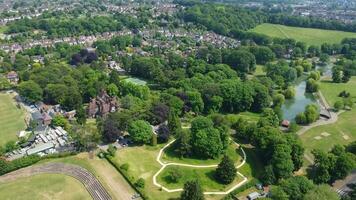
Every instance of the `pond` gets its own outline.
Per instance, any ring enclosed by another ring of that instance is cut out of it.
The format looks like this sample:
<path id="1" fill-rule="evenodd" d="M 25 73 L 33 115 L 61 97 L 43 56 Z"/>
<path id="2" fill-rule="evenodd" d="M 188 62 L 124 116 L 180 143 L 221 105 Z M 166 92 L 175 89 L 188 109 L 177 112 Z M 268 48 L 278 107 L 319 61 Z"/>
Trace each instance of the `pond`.
<path id="1" fill-rule="evenodd" d="M 296 94 L 294 98 L 292 99 L 286 99 L 286 100 L 283 106 L 282 105 L 283 119 L 285 119 L 290 121 L 294 121 L 296 115 L 304 111 L 306 106 L 310 104 L 317 103 L 317 101 L 313 94 L 309 93 L 305 93 L 306 83 L 305 79 L 302 81 L 298 82 L 295 86 L 295 90 Z"/>
<path id="2" fill-rule="evenodd" d="M 333 63 L 329 63 L 325 65 L 318 65 L 316 66 L 316 70 L 320 71 L 321 72 L 322 72 L 324 77 L 331 78 L 332 76 L 332 69 L 334 65 Z"/>

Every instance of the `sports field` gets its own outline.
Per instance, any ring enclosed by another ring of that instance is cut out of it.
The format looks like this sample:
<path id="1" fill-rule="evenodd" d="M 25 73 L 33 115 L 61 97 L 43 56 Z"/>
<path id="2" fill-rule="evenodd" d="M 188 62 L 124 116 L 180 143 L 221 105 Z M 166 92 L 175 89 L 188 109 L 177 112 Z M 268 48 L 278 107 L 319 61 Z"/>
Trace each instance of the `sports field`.
<path id="1" fill-rule="evenodd" d="M 5 184 L 0 184 L 0 199 L 5 200 L 25 200 L 29 199 L 44 200 L 50 199 L 55 200 L 65 199 L 68 200 L 72 200 L 91 199 L 91 197 L 84 187 L 80 182 L 73 178 L 69 176 L 62 175 L 56 174 L 42 174 L 33 176 L 19 179 Z"/>
<path id="2" fill-rule="evenodd" d="M 329 43 L 333 44 L 336 43 L 340 43 L 343 39 L 348 37 L 352 37 L 356 38 L 356 33 L 338 31 L 330 30 L 315 29 L 311 28 L 305 28 L 293 27 L 281 25 L 271 24 L 266 23 L 258 26 L 250 31 L 267 35 L 272 37 L 285 38 L 292 38 L 298 41 L 306 42 L 309 45 L 320 45 L 324 43 Z"/>
<path id="3" fill-rule="evenodd" d="M 12 95 L 8 94 L 0 93 L 0 146 L 2 146 L 7 142 L 13 140 L 17 140 L 17 133 L 22 130 L 26 129 L 25 120 L 25 111 L 17 107 L 15 102 L 13 99 Z"/>

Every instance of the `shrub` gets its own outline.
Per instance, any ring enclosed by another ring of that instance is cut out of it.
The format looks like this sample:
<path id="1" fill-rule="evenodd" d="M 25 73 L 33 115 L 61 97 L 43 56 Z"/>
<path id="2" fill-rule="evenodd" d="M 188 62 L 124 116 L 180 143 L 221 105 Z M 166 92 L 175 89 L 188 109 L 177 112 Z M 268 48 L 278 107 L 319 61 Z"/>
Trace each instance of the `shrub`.
<path id="1" fill-rule="evenodd" d="M 117 150 L 116 147 L 111 144 L 108 146 L 108 147 L 107 151 L 110 156 L 115 157 L 116 151 Z"/>
<path id="2" fill-rule="evenodd" d="M 344 102 L 342 101 L 336 101 L 334 105 L 334 109 L 337 111 L 341 110 L 344 106 Z"/>
<path id="3" fill-rule="evenodd" d="M 178 169 L 174 169 L 170 171 L 169 172 L 169 178 L 172 182 L 176 183 L 180 182 L 178 181 L 182 178 L 182 174 Z"/>
<path id="4" fill-rule="evenodd" d="M 125 163 L 121 165 L 120 168 L 121 169 L 125 171 L 128 171 L 129 167 L 129 164 L 127 163 Z"/>
<path id="5" fill-rule="evenodd" d="M 142 190 L 145 186 L 145 180 L 143 178 L 139 178 L 135 183 L 135 186 L 141 188 Z"/>

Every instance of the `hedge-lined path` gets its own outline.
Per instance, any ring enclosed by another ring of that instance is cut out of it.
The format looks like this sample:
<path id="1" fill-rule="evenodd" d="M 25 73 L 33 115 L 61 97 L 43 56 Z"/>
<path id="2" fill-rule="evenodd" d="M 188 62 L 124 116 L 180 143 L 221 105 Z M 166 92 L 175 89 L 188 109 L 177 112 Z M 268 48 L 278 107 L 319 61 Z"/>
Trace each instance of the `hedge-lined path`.
<path id="1" fill-rule="evenodd" d="M 10 173 L 0 176 L 0 183 L 7 182 L 14 180 L 18 178 L 26 177 L 38 174 L 62 174 L 73 177 L 82 183 L 85 187 L 91 196 L 95 200 L 111 200 L 112 198 L 107 191 L 92 173 L 82 167 L 70 164 L 58 163 L 50 163 L 36 166 L 31 166 L 26 168 L 20 169 Z"/>
<path id="2" fill-rule="evenodd" d="M 195 165 L 178 163 L 161 161 L 161 158 L 163 153 L 166 148 L 175 142 L 175 140 L 173 140 L 163 147 L 160 151 L 156 159 L 157 162 L 162 166 L 158 172 L 153 176 L 153 184 L 158 187 L 163 189 L 165 191 L 170 193 L 175 192 L 179 192 L 183 191 L 183 188 L 173 189 L 169 189 L 163 186 L 157 182 L 157 178 L 160 173 L 168 166 L 180 166 L 196 168 L 214 168 L 218 166 L 219 165 Z M 209 195 L 226 195 L 238 188 L 242 185 L 247 182 L 248 179 L 244 175 L 239 172 L 236 173 L 243 178 L 243 180 L 232 187 L 227 191 L 217 192 L 204 192 L 204 194 Z M 243 159 L 242 163 L 235 167 L 238 169 L 243 166 L 246 162 L 246 154 L 242 147 L 241 148 L 241 150 L 243 155 Z M 239 144 L 232 140 L 237 146 L 241 146 Z"/>

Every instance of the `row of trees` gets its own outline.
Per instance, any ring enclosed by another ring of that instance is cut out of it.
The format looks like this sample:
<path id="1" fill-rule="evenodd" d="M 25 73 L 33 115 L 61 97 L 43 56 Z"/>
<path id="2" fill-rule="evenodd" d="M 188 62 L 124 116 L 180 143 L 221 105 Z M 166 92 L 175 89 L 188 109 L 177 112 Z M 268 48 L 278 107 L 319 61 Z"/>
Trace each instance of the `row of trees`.
<path id="1" fill-rule="evenodd" d="M 355 23 L 349 24 L 344 23 L 337 20 L 326 20 L 321 18 L 313 17 L 308 17 L 294 16 L 287 14 L 271 14 L 268 19 L 270 23 L 287 25 L 288 26 L 295 26 L 300 27 L 315 28 L 333 30 L 338 30 L 352 32 L 356 32 L 356 25 Z"/>
<path id="2" fill-rule="evenodd" d="M 330 152 L 325 152 L 321 150 L 313 150 L 312 153 L 314 157 L 314 163 L 311 169 L 308 174 L 308 175 L 314 182 L 318 184 L 327 183 L 332 183 L 336 180 L 343 179 L 354 169 L 356 165 L 355 158 L 356 158 L 354 152 L 350 152 L 346 150 L 342 145 L 335 145 Z"/>
<path id="3" fill-rule="evenodd" d="M 30 32 L 34 30 L 41 30 L 45 31 L 45 35 L 51 38 L 64 37 L 84 35 L 91 35 L 100 33 L 113 31 L 117 31 L 121 30 L 124 26 L 130 28 L 138 28 L 147 23 L 147 19 L 143 19 L 140 15 L 138 19 L 128 15 L 120 14 L 111 15 L 105 16 L 100 16 L 86 17 L 86 18 L 71 16 L 71 13 L 58 13 L 54 12 L 52 13 L 48 13 L 39 17 L 30 19 L 29 18 L 25 18 L 11 22 L 8 26 L 6 33 L 10 34 L 15 33 L 21 33 Z"/>

